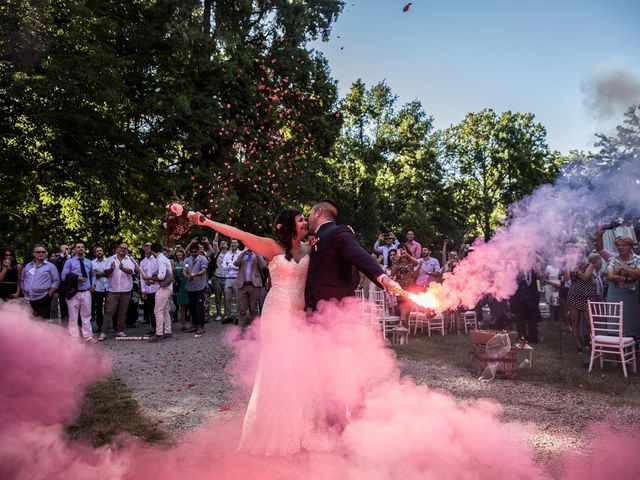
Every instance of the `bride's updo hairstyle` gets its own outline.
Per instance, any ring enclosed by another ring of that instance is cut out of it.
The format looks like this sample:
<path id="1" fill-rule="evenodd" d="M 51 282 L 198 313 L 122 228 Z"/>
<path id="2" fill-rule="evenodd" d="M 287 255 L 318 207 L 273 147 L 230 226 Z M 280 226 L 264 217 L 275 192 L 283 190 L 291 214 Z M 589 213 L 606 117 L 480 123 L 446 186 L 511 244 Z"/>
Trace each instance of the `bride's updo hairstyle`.
<path id="1" fill-rule="evenodd" d="M 296 222 L 295 218 L 303 213 L 300 210 L 292 208 L 288 208 L 279 214 L 275 223 L 275 239 L 285 247 L 285 258 L 290 261 L 292 257 L 291 248 L 292 250 L 292 240 L 296 233 Z"/>

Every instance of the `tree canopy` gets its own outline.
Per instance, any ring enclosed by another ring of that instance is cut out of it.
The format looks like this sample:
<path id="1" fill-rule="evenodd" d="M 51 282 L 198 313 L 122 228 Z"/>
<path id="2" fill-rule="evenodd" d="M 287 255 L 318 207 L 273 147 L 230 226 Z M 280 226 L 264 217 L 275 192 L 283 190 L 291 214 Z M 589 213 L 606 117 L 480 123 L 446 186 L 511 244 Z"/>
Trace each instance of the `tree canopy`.
<path id="1" fill-rule="evenodd" d="M 289 205 L 308 208 L 315 199 L 333 197 L 341 207 L 341 221 L 353 225 L 362 241 L 370 242 L 383 230 L 401 235 L 410 227 L 426 244 L 478 235 L 489 236 L 511 203 L 554 177 L 563 158 L 548 149 L 545 130 L 530 113 L 484 111 L 469 114 L 461 123 L 443 131 L 435 130 L 432 117 L 417 100 L 402 104 L 385 81 L 368 86 L 358 79 L 341 100 L 325 57 L 308 46 L 311 40 L 326 40 L 343 6 L 343 1 L 292 2 L 288 0 L 141 0 L 129 3 L 100 0 L 7 0 L 0 5 L 0 195 L 4 207 L 0 215 L 1 242 L 25 250 L 35 241 L 52 245 L 77 239 L 106 246 L 121 239 L 139 246 L 144 238 L 160 239 L 165 204 L 178 199 L 221 220 L 261 233 L 268 233 L 277 210 Z"/>

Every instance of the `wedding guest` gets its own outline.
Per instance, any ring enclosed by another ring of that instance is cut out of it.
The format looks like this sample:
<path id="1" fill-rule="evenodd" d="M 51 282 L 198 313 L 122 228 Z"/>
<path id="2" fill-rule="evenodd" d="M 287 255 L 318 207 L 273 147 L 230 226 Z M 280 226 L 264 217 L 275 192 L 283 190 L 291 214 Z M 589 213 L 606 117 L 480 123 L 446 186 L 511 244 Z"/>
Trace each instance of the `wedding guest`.
<path id="1" fill-rule="evenodd" d="M 382 254 L 383 258 L 383 263 L 381 264 L 385 267 L 389 267 L 389 252 L 392 250 L 396 250 L 400 242 L 398 241 L 393 233 L 384 233 L 379 236 L 377 241 L 373 244 L 373 249 Z"/>
<path id="2" fill-rule="evenodd" d="M 187 332 L 194 333 L 199 335 L 204 333 L 205 316 L 205 300 L 207 281 L 207 272 L 208 262 L 205 256 L 199 254 L 201 244 L 190 244 L 190 256 L 185 261 L 183 272 L 187 280 L 186 287 L 189 300 L 189 307 L 192 326 Z"/>
<path id="3" fill-rule="evenodd" d="M 258 311 L 258 305 L 263 284 L 261 273 L 261 269 L 266 268 L 266 263 L 263 257 L 246 248 L 234 263 L 238 268 L 238 275 L 236 279 L 238 318 L 238 323 L 245 327 L 249 325 L 253 320 Z M 249 320 L 245 320 L 248 312 Z"/>
<path id="4" fill-rule="evenodd" d="M 560 305 L 560 290 L 562 283 L 562 278 L 561 259 L 555 257 L 552 262 L 547 265 L 544 270 L 544 280 L 545 284 L 544 289 L 546 302 L 549 306 L 550 312 L 550 320 L 552 321 L 557 319 L 561 321 L 561 325 L 565 326 L 566 318 L 566 312 L 561 312 Z"/>
<path id="5" fill-rule="evenodd" d="M 530 269 L 517 275 L 517 289 L 509 301 L 510 307 L 516 321 L 519 337 L 523 338 L 530 343 L 538 343 L 538 338 L 537 325 L 540 294 L 537 288 L 537 283 L 540 273 L 537 269 Z"/>
<path id="6" fill-rule="evenodd" d="M 422 250 L 422 246 L 419 242 L 415 241 L 415 235 L 413 230 L 407 230 L 406 235 L 406 240 L 405 245 L 409 253 L 412 257 L 417 259 L 421 257 Z"/>
<path id="7" fill-rule="evenodd" d="M 459 261 L 457 252 L 453 251 L 452 251 L 448 253 L 447 260 L 442 270 L 442 273 L 449 273 L 449 272 L 453 273 Z"/>
<path id="8" fill-rule="evenodd" d="M 441 272 L 441 268 L 438 260 L 431 256 L 431 250 L 427 247 L 423 247 L 421 251 L 421 256 L 415 269 L 417 274 L 416 281 L 416 285 L 420 291 L 426 291 L 430 283 L 438 280 L 442 277 Z"/>
<path id="9" fill-rule="evenodd" d="M 66 297 L 69 316 L 68 326 L 70 335 L 74 338 L 81 336 L 84 341 L 88 343 L 96 343 L 97 341 L 93 336 L 91 321 L 91 293 L 95 287 L 95 275 L 92 262 L 85 257 L 85 247 L 83 243 L 77 242 L 74 247 L 75 255 L 66 261 L 64 265 L 61 277 L 61 281 L 66 283 L 67 289 L 67 293 Z M 79 316 L 81 321 L 80 330 L 77 321 Z"/>
<path id="10" fill-rule="evenodd" d="M 65 263 L 71 256 L 71 251 L 70 247 L 66 244 L 61 244 L 59 247 L 59 252 L 55 262 L 55 265 L 59 275 L 60 276 Z M 68 320 L 68 312 L 67 305 L 65 297 L 64 286 L 61 284 L 57 292 L 57 298 L 59 306 L 60 314 L 60 318 L 63 322 Z"/>
<path id="11" fill-rule="evenodd" d="M 108 275 L 106 271 L 109 267 L 109 263 L 107 259 L 104 255 L 103 247 L 97 246 L 94 249 L 94 253 L 95 257 L 92 261 L 93 269 L 96 276 L 96 282 L 94 291 L 92 293 L 92 316 L 95 320 L 98 334 L 102 333 L 104 318 L 104 304 L 106 299 L 108 286 Z"/>
<path id="12" fill-rule="evenodd" d="M 60 285 L 60 279 L 57 268 L 47 260 L 47 251 L 43 244 L 35 244 L 32 249 L 32 253 L 34 260 L 27 264 L 22 271 L 21 286 L 25 299 L 29 302 L 35 316 L 46 319 L 50 319 L 51 303 L 51 298 L 53 294 Z"/>
<path id="13" fill-rule="evenodd" d="M 179 320 L 181 324 L 181 331 L 187 331 L 186 321 L 187 313 L 187 309 L 189 302 L 186 286 L 187 279 L 184 274 L 184 265 L 186 257 L 185 250 L 181 247 L 176 247 L 174 254 L 175 258 L 174 265 L 174 292 L 177 292 L 175 302 L 178 309 Z"/>
<path id="14" fill-rule="evenodd" d="M 609 281 L 608 302 L 623 302 L 623 332 L 625 336 L 640 336 L 640 302 L 638 292 L 640 273 L 640 258 L 634 255 L 633 250 L 634 240 L 628 236 L 620 236 L 615 239 L 615 244 L 618 254 L 613 256 L 609 259 L 607 274 Z"/>
<path id="15" fill-rule="evenodd" d="M 157 284 L 159 288 L 156 292 L 156 296 L 154 306 L 154 313 L 156 320 L 156 328 L 155 335 L 148 339 L 149 342 L 155 342 L 172 337 L 171 323 L 170 302 L 173 290 L 173 268 L 170 260 L 162 253 L 163 249 L 161 245 L 157 243 L 153 243 L 150 247 L 152 254 L 156 260 L 157 269 L 151 277 L 147 277 L 145 282 L 150 283 Z"/>
<path id="16" fill-rule="evenodd" d="M 17 262 L 15 254 L 12 249 L 6 248 L 3 253 L 2 265 L 0 271 L 0 298 L 4 300 L 14 299 L 20 297 L 21 293 L 20 279 L 21 279 L 23 267 Z"/>
<path id="17" fill-rule="evenodd" d="M 392 267 L 392 272 L 397 283 L 406 291 L 415 291 L 415 280 L 416 276 L 415 267 L 419 265 L 418 261 L 410 255 L 404 244 L 398 245 L 398 259 Z M 407 324 L 409 314 L 411 311 L 413 304 L 408 298 L 402 296 L 398 298 L 398 304 L 400 312 L 400 321 L 403 325 Z"/>
<path id="18" fill-rule="evenodd" d="M 235 282 L 238 274 L 238 267 L 235 266 L 235 261 L 241 253 L 238 249 L 238 241 L 235 239 L 230 239 L 230 250 L 226 252 L 223 258 L 223 265 L 225 281 L 224 297 L 225 313 L 225 317 L 222 323 L 229 323 L 234 322 L 232 310 L 232 299 L 237 296 L 237 291 Z"/>
<path id="19" fill-rule="evenodd" d="M 118 247 L 115 255 L 108 259 L 109 267 L 105 272 L 108 276 L 107 298 L 106 299 L 105 314 L 106 324 L 103 328 L 103 332 L 99 336 L 98 340 L 102 341 L 107 338 L 107 332 L 114 316 L 117 312 L 116 329 L 116 335 L 120 337 L 126 337 L 124 330 L 128 312 L 132 297 L 133 285 L 133 275 L 137 266 L 133 258 L 128 255 L 128 244 L 122 242 Z"/>
<path id="20" fill-rule="evenodd" d="M 227 241 L 223 240 L 218 241 L 218 235 L 217 232 L 214 241 L 218 247 L 218 252 L 214 255 L 210 261 L 210 270 L 213 269 L 213 273 L 210 276 L 215 300 L 216 314 L 215 321 L 222 321 L 224 317 L 231 316 L 231 313 L 225 311 L 223 317 L 222 307 L 224 299 L 225 284 L 226 276 L 223 261 L 228 249 L 228 245 Z"/>
<path id="21" fill-rule="evenodd" d="M 143 246 L 144 257 L 139 264 L 140 286 L 141 295 L 143 303 L 143 320 L 145 324 L 150 324 L 150 328 L 147 334 L 152 335 L 156 333 L 155 300 L 156 294 L 159 288 L 158 282 L 148 283 L 148 279 L 152 278 L 154 274 L 158 272 L 158 267 L 156 258 L 151 249 L 152 245 L 152 241 L 146 241 Z"/>
<path id="22" fill-rule="evenodd" d="M 588 332 L 590 328 L 590 321 L 587 309 L 587 302 L 594 299 L 594 293 L 593 273 L 602 267 L 602 259 L 599 254 L 591 254 L 588 258 L 584 258 L 584 254 L 581 247 L 573 245 L 568 245 L 568 252 L 567 265 L 576 264 L 576 258 L 582 257 L 574 268 L 565 267 L 565 274 L 571 281 L 567 297 L 567 307 L 569 311 L 569 317 L 571 324 L 572 332 L 578 354 L 582 354 L 584 345 L 581 337 L 580 326 L 580 320 L 582 319 Z"/>

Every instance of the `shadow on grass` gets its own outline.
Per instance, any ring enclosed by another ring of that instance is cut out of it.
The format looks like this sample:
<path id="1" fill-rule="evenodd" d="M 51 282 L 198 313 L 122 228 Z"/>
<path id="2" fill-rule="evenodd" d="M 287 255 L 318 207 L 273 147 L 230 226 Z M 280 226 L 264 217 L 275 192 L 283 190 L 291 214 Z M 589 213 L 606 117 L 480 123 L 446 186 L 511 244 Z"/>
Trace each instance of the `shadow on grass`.
<path id="1" fill-rule="evenodd" d="M 121 381 L 114 377 L 110 377 L 105 380 L 97 383 L 88 388 L 84 398 L 79 416 L 74 423 L 66 428 L 67 435 L 72 439 L 86 442 L 96 447 L 108 444 L 118 435 L 124 432 L 150 443 L 164 443 L 168 441 L 166 433 L 155 426 L 148 418 L 144 417 L 129 388 Z"/>
<path id="2" fill-rule="evenodd" d="M 605 394 L 612 405 L 626 404 L 640 407 L 640 375 L 629 370 L 629 378 L 624 378 L 621 365 L 608 363 L 600 370 L 599 360 L 595 360 L 592 372 L 588 372 L 589 354 L 577 355 L 572 337 L 568 334 L 562 335 L 557 323 L 542 322 L 539 327 L 543 341 L 534 345 L 533 368 L 523 368 L 518 370 L 518 380 L 531 383 L 566 389 L 576 392 L 589 392 Z M 468 335 L 449 334 L 445 336 L 434 335 L 430 338 L 425 334 L 419 334 L 411 337 L 408 345 L 394 347 L 399 357 L 406 357 L 439 365 L 446 365 L 470 372 L 468 376 L 473 376 L 468 353 L 471 349 L 471 343 Z"/>

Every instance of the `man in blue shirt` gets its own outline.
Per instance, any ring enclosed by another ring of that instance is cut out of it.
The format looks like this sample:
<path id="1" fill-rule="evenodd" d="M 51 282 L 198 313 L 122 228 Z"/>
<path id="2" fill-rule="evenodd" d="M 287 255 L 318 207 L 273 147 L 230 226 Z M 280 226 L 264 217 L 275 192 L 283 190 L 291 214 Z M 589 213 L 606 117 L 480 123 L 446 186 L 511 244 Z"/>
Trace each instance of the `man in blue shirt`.
<path id="1" fill-rule="evenodd" d="M 65 284 L 69 283 L 70 290 L 67 294 L 67 304 L 69 315 L 69 332 L 72 337 L 78 337 L 81 332 L 83 340 L 89 343 L 97 343 L 97 341 L 93 336 L 91 324 L 91 292 L 95 289 L 96 279 L 95 272 L 91 261 L 85 258 L 85 248 L 83 243 L 78 242 L 75 246 L 75 251 L 76 255 L 65 262 L 62 272 L 62 280 Z M 81 320 L 81 331 L 79 332 L 77 321 L 79 313 Z M 74 275 L 68 282 L 66 278 Z M 74 289 L 77 291 L 69 298 Z"/>
<path id="2" fill-rule="evenodd" d="M 183 272 L 187 280 L 186 284 L 186 288 L 188 296 L 192 326 L 188 331 L 189 333 L 204 334 L 205 310 L 205 299 L 204 297 L 207 293 L 207 273 L 208 261 L 204 255 L 199 255 L 200 244 L 193 243 L 189 245 L 190 256 L 185 259 Z"/>
<path id="3" fill-rule="evenodd" d="M 56 266 L 47 260 L 47 249 L 41 244 L 35 244 L 32 249 L 32 253 L 34 260 L 26 265 L 22 271 L 22 289 L 25 299 L 30 302 L 31 307 L 35 316 L 45 319 L 50 319 L 51 301 L 53 293 L 57 290 L 60 285 L 60 279 Z"/>

